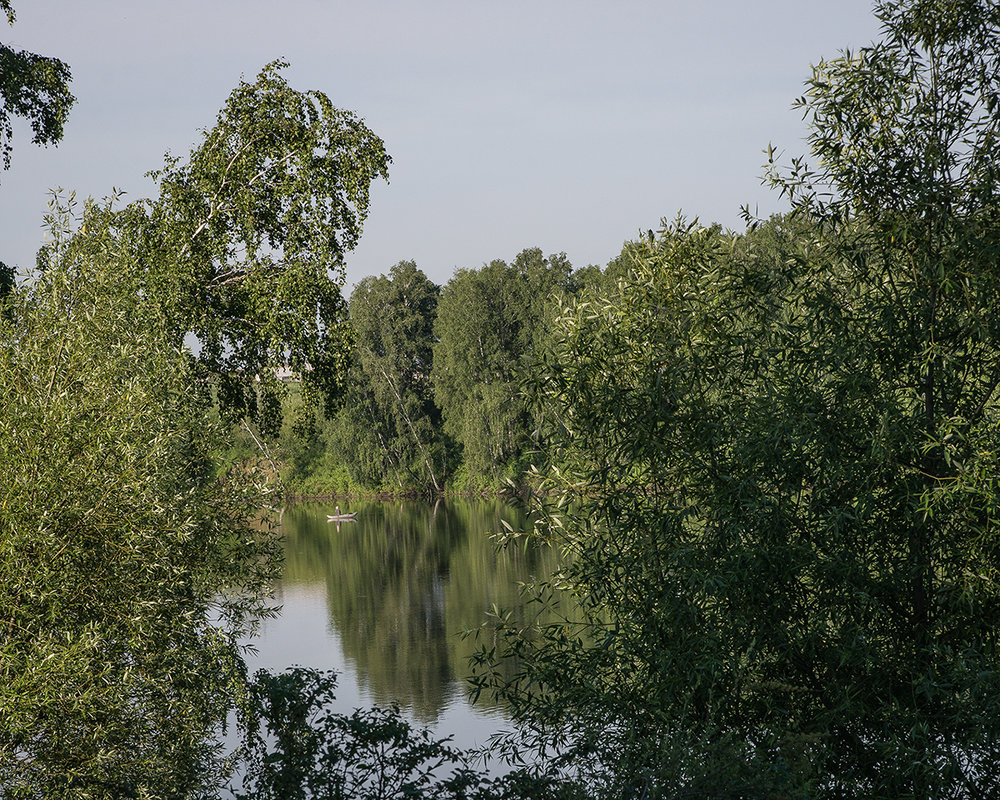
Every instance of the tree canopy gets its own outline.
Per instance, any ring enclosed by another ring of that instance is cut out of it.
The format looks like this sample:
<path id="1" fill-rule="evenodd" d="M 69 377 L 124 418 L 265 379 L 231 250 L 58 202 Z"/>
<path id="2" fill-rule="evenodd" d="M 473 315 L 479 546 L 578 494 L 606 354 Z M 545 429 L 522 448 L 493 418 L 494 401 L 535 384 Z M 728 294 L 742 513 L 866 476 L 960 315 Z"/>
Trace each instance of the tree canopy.
<path id="1" fill-rule="evenodd" d="M 194 391 L 189 362 L 149 311 L 137 276 L 114 262 L 112 253 L 95 251 L 94 258 L 67 260 L 58 246 L 48 271 L 29 287 L 14 290 L 0 319 L 0 456 L 5 468 L 0 484 L 0 603 L 4 609 L 0 653 L 0 795 L 13 798 L 191 797 L 214 788 L 226 774 L 217 737 L 243 681 L 240 642 L 274 567 L 273 543 L 248 528 L 247 520 L 262 504 L 261 484 L 245 474 L 218 478 L 211 455 L 220 434 Z"/>
<path id="2" fill-rule="evenodd" d="M 1000 551 L 996 535 L 1000 365 L 998 300 L 997 93 L 1000 70 L 1000 12 L 993 2 L 879 2 L 882 37 L 876 44 L 817 65 L 803 100 L 817 169 L 797 159 L 786 173 L 772 163 L 771 181 L 793 198 L 793 216 L 758 225 L 744 236 L 679 220 L 631 246 L 630 267 L 617 287 L 565 306 L 537 389 L 551 460 L 541 532 L 572 553 L 563 581 L 575 589 L 587 610 L 578 624 L 552 626 L 538 640 L 512 639 L 526 669 L 508 688 L 528 718 L 569 737 L 581 756 L 615 788 L 657 796 L 944 797 L 986 796 L 998 792 Z"/>
<path id="3" fill-rule="evenodd" d="M 178 345 L 190 334 L 198 340 L 197 364 L 205 377 L 213 379 L 221 407 L 238 419 L 245 415 L 275 432 L 280 420 L 280 385 L 275 372 L 289 368 L 301 377 L 308 404 L 332 410 L 339 400 L 349 361 L 349 341 L 345 326 L 346 304 L 339 289 L 344 279 L 344 256 L 357 242 L 368 211 L 371 181 L 387 177 L 389 158 L 380 139 L 354 114 L 335 108 L 323 92 L 293 90 L 279 73 L 287 64 L 277 60 L 265 66 L 253 83 L 242 81 L 228 99 L 217 120 L 186 162 L 171 156 L 162 170 L 150 173 L 159 183 L 159 196 L 115 210 L 112 205 L 90 205 L 82 224 L 91 234 L 79 238 L 80 247 L 92 246 L 98 229 L 117 247 L 118 257 L 143 276 L 143 292 L 157 300 L 157 312 Z"/>
<path id="4" fill-rule="evenodd" d="M 445 430 L 462 445 L 465 460 L 471 471 L 497 475 L 506 463 L 518 458 L 527 446 L 529 430 L 527 412 L 520 386 L 525 369 L 535 350 L 536 337 L 541 336 L 547 322 L 547 304 L 568 286 L 572 269 L 564 253 L 544 258 L 540 249 L 531 247 L 518 254 L 510 265 L 499 258 L 477 270 L 459 270 L 444 288 L 435 325 L 434 363 L 432 373 L 435 397 L 444 415 Z"/>
<path id="5" fill-rule="evenodd" d="M 12 48 L 0 42 L 0 153 L 4 169 L 10 168 L 13 132 L 12 117 L 20 117 L 29 122 L 33 132 L 32 142 L 39 145 L 55 144 L 62 139 L 64 125 L 75 99 L 69 90 L 71 75 L 69 67 L 59 59 Z M 5 13 L 9 24 L 14 25 L 15 14 L 11 0 L 0 0 L 0 9 Z"/>
<path id="6" fill-rule="evenodd" d="M 354 404 L 352 417 L 359 434 L 366 431 L 370 449 L 382 451 L 392 463 L 389 471 L 409 473 L 407 483 L 420 487 L 431 486 L 436 493 L 442 491 L 448 468 L 448 447 L 441 428 L 441 414 L 434 402 L 431 381 L 433 330 L 440 288 L 425 276 L 412 261 L 403 261 L 391 268 L 389 276 L 369 277 L 361 280 L 351 293 L 350 314 L 357 356 L 358 380 L 352 388 Z"/>

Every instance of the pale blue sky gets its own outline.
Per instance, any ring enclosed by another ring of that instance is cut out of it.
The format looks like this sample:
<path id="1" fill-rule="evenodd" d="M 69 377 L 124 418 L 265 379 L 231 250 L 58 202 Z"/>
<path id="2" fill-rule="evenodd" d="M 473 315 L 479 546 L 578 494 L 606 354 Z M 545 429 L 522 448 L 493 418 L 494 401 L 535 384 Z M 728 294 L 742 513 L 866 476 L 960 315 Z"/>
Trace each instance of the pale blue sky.
<path id="1" fill-rule="evenodd" d="M 292 63 L 286 75 L 294 88 L 323 90 L 338 106 L 356 111 L 384 141 L 393 158 L 389 184 L 377 185 L 362 242 L 348 258 L 348 281 L 383 272 L 408 257 L 441 284 L 459 267 L 475 267 L 537 245 L 547 253 L 565 251 L 575 266 L 607 262 L 628 238 L 679 212 L 741 228 L 739 207 L 746 202 L 765 215 L 783 206 L 760 182 L 764 148 L 771 142 L 790 156 L 806 152 L 801 114 L 790 109 L 815 61 L 870 42 L 879 32 L 867 0 L 724 0 L 693 2 L 551 0 L 488 2 L 449 0 L 343 2 L 310 0 L 15 0 L 16 25 L 0 24 L 0 42 L 61 58 L 72 66 L 77 101 L 59 148 L 36 148 L 25 126 L 16 127 L 12 169 L 0 175 L 0 260 L 29 267 L 39 244 L 48 188 L 61 187 L 100 198 L 118 186 L 132 199 L 150 194 L 152 185 L 142 174 L 161 165 L 164 152 L 187 153 L 243 74 L 250 80 L 267 61 L 283 56 Z"/>

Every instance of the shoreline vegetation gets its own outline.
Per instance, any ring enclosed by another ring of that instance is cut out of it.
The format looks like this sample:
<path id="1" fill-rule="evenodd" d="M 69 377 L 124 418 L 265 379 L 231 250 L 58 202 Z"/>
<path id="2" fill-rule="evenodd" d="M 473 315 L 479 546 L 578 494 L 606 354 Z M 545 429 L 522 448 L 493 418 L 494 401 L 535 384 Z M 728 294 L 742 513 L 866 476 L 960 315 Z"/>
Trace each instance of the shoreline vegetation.
<path id="1" fill-rule="evenodd" d="M 444 287 L 433 284 L 412 260 L 399 262 L 386 274 L 362 279 L 347 302 L 346 338 L 350 343 L 345 389 L 337 405 L 322 417 L 304 406 L 302 388 L 294 376 L 282 382 L 282 423 L 267 442 L 267 457 L 279 464 L 281 483 L 289 495 L 312 497 L 346 495 L 435 497 L 444 495 L 493 496 L 524 491 L 536 442 L 531 438 L 538 419 L 523 390 L 551 333 L 560 306 L 623 271 L 624 255 L 605 270 L 592 266 L 575 271 L 564 254 L 544 256 L 539 248 L 527 248 L 508 263 L 498 258 L 478 269 L 460 269 Z M 248 459 L 260 454 L 259 443 L 265 435 L 244 436 L 233 456 Z"/>
<path id="2" fill-rule="evenodd" d="M 224 463 L 262 462 L 285 494 L 294 498 L 492 496 L 521 495 L 532 492 L 532 464 L 540 454 L 533 432 L 538 428 L 538 409 L 531 406 L 526 388 L 543 357 L 557 317 L 566 304 L 611 287 L 628 272 L 634 243 L 626 243 L 621 254 L 603 269 L 593 265 L 575 270 L 563 253 L 544 256 L 539 248 L 526 248 L 509 263 L 497 258 L 478 269 L 460 269 L 444 287 L 431 282 L 413 261 L 401 261 L 386 274 L 362 279 L 349 298 L 341 336 L 347 345 L 342 394 L 321 414 L 310 404 L 298 373 L 282 369 L 282 380 L 266 390 L 280 405 L 272 420 L 240 419 Z M 264 405 L 266 391 L 261 383 L 250 405 Z"/>

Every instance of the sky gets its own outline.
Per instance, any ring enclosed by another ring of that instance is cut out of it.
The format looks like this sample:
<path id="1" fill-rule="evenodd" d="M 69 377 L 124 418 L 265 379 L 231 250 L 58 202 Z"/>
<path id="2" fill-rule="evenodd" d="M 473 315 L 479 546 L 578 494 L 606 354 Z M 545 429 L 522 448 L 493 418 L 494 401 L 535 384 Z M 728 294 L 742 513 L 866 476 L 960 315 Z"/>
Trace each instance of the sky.
<path id="1" fill-rule="evenodd" d="M 118 188 L 129 201 L 155 193 L 145 173 L 161 166 L 166 153 L 184 156 L 193 148 L 241 78 L 251 81 L 265 64 L 279 57 L 291 62 L 284 74 L 294 89 L 324 91 L 336 106 L 356 112 L 383 141 L 392 159 L 389 181 L 376 184 L 361 243 L 347 257 L 348 284 L 410 258 L 434 281 L 444 284 L 457 268 L 477 268 L 494 259 L 510 260 L 527 246 L 567 255 L 574 266 L 605 265 L 628 239 L 679 214 L 741 230 L 743 204 L 762 217 L 785 208 L 781 199 L 761 183 L 765 148 L 772 143 L 785 158 L 808 153 L 801 111 L 791 108 L 818 61 L 867 44 L 879 34 L 869 0 L 659 0 L 421 0 L 140 0 L 13 0 L 18 21 L 11 28 L 0 18 L 0 42 L 61 59 L 72 67 L 75 104 L 59 147 L 37 148 L 26 124 L 15 123 L 12 168 L 0 174 L 0 261 L 29 268 L 44 237 L 42 222 L 51 189 L 102 199 Z"/>

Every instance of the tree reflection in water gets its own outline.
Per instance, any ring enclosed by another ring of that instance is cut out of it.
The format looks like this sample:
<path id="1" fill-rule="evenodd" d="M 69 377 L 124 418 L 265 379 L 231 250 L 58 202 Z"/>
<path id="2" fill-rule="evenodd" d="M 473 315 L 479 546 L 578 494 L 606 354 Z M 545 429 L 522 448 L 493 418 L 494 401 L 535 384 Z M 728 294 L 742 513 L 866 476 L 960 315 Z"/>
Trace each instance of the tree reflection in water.
<path id="1" fill-rule="evenodd" d="M 356 671 L 359 684 L 375 703 L 399 703 L 423 723 L 435 723 L 457 693 L 464 696 L 469 657 L 478 644 L 461 633 L 481 627 L 493 605 L 523 616 L 528 612 L 517 584 L 533 577 L 546 577 L 556 568 L 557 553 L 534 546 L 510 547 L 498 553 L 493 535 L 502 529 L 502 519 L 518 531 L 527 524 L 523 511 L 497 501 L 449 501 L 435 504 L 413 501 L 356 503 L 357 523 L 327 523 L 328 505 L 299 506 L 284 513 L 285 567 L 279 593 L 324 588 L 332 635 L 339 638 L 349 668 Z M 497 708 L 485 695 L 479 699 L 478 708 Z"/>

